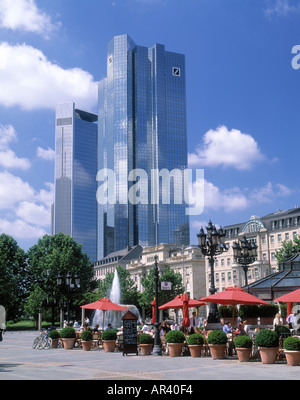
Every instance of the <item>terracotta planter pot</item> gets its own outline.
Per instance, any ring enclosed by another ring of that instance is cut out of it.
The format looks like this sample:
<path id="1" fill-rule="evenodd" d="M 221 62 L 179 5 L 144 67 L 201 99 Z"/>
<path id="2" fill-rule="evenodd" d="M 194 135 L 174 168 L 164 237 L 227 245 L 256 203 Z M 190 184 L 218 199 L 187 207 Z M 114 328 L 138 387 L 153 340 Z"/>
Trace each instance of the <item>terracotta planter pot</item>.
<path id="1" fill-rule="evenodd" d="M 277 347 L 273 348 L 262 347 L 258 347 L 258 349 L 260 352 L 261 360 L 263 364 L 270 364 L 275 363 L 278 350 L 278 348 Z"/>
<path id="2" fill-rule="evenodd" d="M 190 352 L 191 356 L 194 357 L 201 357 L 202 349 L 203 349 L 203 345 L 188 345 Z"/>
<path id="3" fill-rule="evenodd" d="M 91 341 L 81 341 L 82 347 L 83 350 L 86 351 L 90 351 L 92 347 L 92 343 L 94 342 Z"/>
<path id="4" fill-rule="evenodd" d="M 152 344 L 140 344 L 141 354 L 143 356 L 151 355 L 153 346 Z"/>
<path id="5" fill-rule="evenodd" d="M 249 361 L 251 354 L 252 348 L 236 348 L 237 356 L 238 354 L 238 359 L 240 362 L 244 362 Z"/>
<path id="6" fill-rule="evenodd" d="M 170 357 L 177 357 L 181 356 L 182 346 L 183 348 L 183 343 L 168 343 L 169 353 Z"/>
<path id="7" fill-rule="evenodd" d="M 226 348 L 226 344 L 209 344 L 210 352 L 213 359 L 223 359 L 225 356 Z"/>
<path id="8" fill-rule="evenodd" d="M 115 348 L 116 342 L 115 340 L 103 340 L 104 351 L 107 352 L 114 352 Z"/>
<path id="9" fill-rule="evenodd" d="M 284 353 L 286 357 L 287 363 L 290 366 L 298 366 L 300 362 L 300 351 L 292 351 L 284 350 Z"/>
<path id="10" fill-rule="evenodd" d="M 58 346 L 59 340 L 61 339 L 52 339 L 51 349 L 52 348 L 57 348 Z"/>
<path id="11" fill-rule="evenodd" d="M 63 345 L 64 349 L 72 349 L 74 346 L 75 338 L 62 338 Z"/>

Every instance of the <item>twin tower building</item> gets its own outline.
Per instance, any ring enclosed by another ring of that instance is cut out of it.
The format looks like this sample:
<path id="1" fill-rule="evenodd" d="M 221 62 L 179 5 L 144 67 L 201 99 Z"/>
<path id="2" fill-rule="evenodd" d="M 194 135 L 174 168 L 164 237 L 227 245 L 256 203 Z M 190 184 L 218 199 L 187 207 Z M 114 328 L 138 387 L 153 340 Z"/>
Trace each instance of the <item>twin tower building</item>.
<path id="1" fill-rule="evenodd" d="M 187 169 L 187 139 L 185 59 L 184 55 L 166 51 L 164 45 L 157 44 L 149 48 L 136 45 L 128 35 L 120 35 L 113 38 L 108 44 L 107 63 L 107 77 L 98 83 L 98 115 L 78 109 L 74 103 L 58 104 L 56 108 L 55 151 L 55 200 L 52 217 L 52 233 L 62 232 L 70 235 L 81 244 L 92 262 L 98 261 L 113 252 L 137 245 L 144 247 L 162 243 L 175 244 L 189 244 L 189 220 L 184 202 L 174 201 L 176 194 L 176 175 L 169 174 L 169 181 L 162 181 L 161 172 Z M 164 197 L 166 182 L 170 185 L 169 196 Z"/>

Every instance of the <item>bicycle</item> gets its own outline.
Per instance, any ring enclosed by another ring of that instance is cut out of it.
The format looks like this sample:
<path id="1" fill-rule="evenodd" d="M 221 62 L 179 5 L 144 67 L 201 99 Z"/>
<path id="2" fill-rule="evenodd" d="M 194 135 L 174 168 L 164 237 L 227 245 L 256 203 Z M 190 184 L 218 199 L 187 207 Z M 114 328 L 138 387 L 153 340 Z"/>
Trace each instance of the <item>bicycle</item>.
<path id="1" fill-rule="evenodd" d="M 52 343 L 52 339 L 48 337 L 48 331 L 42 329 L 39 336 L 35 338 L 35 339 L 32 346 L 33 349 L 37 349 L 36 348 L 40 350 L 43 349 L 48 349 L 50 348 Z"/>

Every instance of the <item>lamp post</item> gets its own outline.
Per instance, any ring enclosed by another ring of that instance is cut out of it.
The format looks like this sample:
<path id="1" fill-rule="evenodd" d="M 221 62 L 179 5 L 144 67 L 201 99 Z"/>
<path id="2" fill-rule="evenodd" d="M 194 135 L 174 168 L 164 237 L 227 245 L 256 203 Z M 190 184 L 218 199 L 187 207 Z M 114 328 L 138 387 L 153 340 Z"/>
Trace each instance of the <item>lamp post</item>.
<path id="1" fill-rule="evenodd" d="M 254 263 L 256 261 L 257 253 L 257 245 L 252 243 L 246 239 L 245 235 L 241 240 L 240 242 L 234 242 L 232 246 L 234 258 L 235 262 L 241 266 L 243 268 L 245 280 L 245 286 L 249 285 L 248 284 L 248 279 L 247 275 L 248 269 L 250 264 Z"/>
<path id="2" fill-rule="evenodd" d="M 211 296 L 216 293 L 215 283 L 214 276 L 214 257 L 224 252 L 228 251 L 229 245 L 225 243 L 225 233 L 221 227 L 218 231 L 211 221 L 206 228 L 207 234 L 204 231 L 202 226 L 198 235 L 199 247 L 201 251 L 204 256 L 208 256 L 209 260 L 211 278 L 209 292 Z M 209 308 L 209 314 L 207 320 L 207 324 L 219 324 L 220 320 L 218 314 L 217 307 L 217 303 L 210 303 Z"/>
<path id="3" fill-rule="evenodd" d="M 67 295 L 67 324 L 69 324 L 69 315 L 70 301 L 70 297 L 72 290 L 77 288 L 80 287 L 80 280 L 79 276 L 75 273 L 75 275 L 72 275 L 69 271 L 66 276 L 57 275 L 57 285 L 60 287 L 64 287 L 65 290 Z"/>
<path id="4" fill-rule="evenodd" d="M 159 331 L 158 314 L 158 277 L 159 279 L 158 262 L 157 264 L 158 256 L 156 255 L 154 256 L 155 262 L 154 276 L 155 280 L 155 322 L 154 324 L 155 328 L 154 343 L 153 350 L 152 354 L 155 356 L 159 356 L 162 355 L 162 351 L 160 337 Z"/>

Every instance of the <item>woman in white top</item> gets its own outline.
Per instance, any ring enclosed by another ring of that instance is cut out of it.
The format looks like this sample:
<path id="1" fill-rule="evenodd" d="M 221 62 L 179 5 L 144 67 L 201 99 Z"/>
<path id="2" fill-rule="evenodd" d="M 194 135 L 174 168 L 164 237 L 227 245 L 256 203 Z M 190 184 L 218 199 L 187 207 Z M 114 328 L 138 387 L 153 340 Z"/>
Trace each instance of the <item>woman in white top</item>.
<path id="1" fill-rule="evenodd" d="M 283 324 L 283 319 L 282 319 L 280 314 L 278 312 L 275 316 L 275 317 L 273 321 L 273 328 L 275 329 L 276 326 L 282 326 Z"/>

